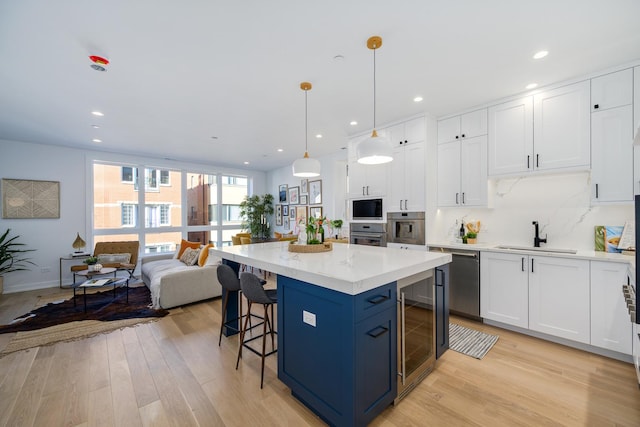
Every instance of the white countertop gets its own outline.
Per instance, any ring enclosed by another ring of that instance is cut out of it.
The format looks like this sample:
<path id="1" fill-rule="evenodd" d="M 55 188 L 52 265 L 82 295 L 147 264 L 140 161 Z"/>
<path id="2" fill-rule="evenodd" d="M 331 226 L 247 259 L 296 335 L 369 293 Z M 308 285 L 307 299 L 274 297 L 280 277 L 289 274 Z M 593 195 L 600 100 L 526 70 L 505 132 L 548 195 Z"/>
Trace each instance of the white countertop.
<path id="1" fill-rule="evenodd" d="M 531 250 L 526 250 L 502 249 L 497 246 L 509 246 L 504 244 L 486 243 L 469 244 L 434 242 L 429 242 L 428 247 L 441 247 L 450 249 L 469 250 L 519 254 L 543 256 L 549 256 L 574 259 L 580 259 L 611 262 L 632 263 L 634 260 L 634 256 L 625 255 L 618 253 L 610 253 L 597 251 L 583 250 L 577 250 L 576 254 L 567 253 L 545 252 L 545 247 L 537 248 L 531 248 Z M 516 247 L 521 245 L 512 245 Z M 551 247 L 547 249 L 555 249 Z"/>
<path id="2" fill-rule="evenodd" d="M 211 252 L 219 257 L 244 264 L 351 295 L 355 295 L 377 287 L 451 262 L 451 255 L 429 252 L 346 244 L 333 244 L 333 251 L 318 253 L 296 253 L 288 251 L 289 242 L 273 242 L 212 248 Z"/>

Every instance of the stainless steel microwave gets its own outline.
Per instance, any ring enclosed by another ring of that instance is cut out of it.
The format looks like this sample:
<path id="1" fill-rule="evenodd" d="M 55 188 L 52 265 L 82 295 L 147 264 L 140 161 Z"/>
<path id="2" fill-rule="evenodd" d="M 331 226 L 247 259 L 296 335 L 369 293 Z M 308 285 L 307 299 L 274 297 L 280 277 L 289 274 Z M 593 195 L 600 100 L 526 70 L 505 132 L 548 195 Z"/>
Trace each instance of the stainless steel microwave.
<path id="1" fill-rule="evenodd" d="M 352 200 L 352 208 L 353 220 L 383 220 L 383 199 L 378 198 L 376 199 L 368 199 Z"/>

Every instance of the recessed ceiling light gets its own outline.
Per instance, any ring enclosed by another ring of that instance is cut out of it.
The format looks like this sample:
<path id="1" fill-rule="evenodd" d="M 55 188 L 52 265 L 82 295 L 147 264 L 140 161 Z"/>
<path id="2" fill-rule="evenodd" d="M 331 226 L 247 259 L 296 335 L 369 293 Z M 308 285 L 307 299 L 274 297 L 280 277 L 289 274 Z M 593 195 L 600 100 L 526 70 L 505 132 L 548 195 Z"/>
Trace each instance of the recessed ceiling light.
<path id="1" fill-rule="evenodd" d="M 242 162 L 246 165 L 249 165 L 249 162 L 247 161 Z"/>
<path id="2" fill-rule="evenodd" d="M 105 114 L 99 111 L 92 111 L 91 113 L 92 115 L 101 117 Z"/>
<path id="3" fill-rule="evenodd" d="M 92 139 L 92 142 L 96 143 L 100 143 L 103 141 L 100 139 L 94 138 L 96 139 Z"/>
<path id="4" fill-rule="evenodd" d="M 423 97 L 419 96 L 418 96 L 414 98 L 414 102 L 417 102 L 415 103 L 423 101 Z"/>
<path id="5" fill-rule="evenodd" d="M 278 152 L 282 152 L 285 151 L 281 148 L 278 148 L 277 150 Z"/>
<path id="6" fill-rule="evenodd" d="M 92 128 L 97 129 L 101 127 L 98 125 L 94 125 L 96 124 L 92 125 Z"/>
<path id="7" fill-rule="evenodd" d="M 316 134 L 316 138 L 319 139 L 320 139 L 324 136 L 321 134 Z"/>
<path id="8" fill-rule="evenodd" d="M 344 60 L 344 56 L 339 54 L 333 57 L 334 61 L 342 61 Z"/>
<path id="9" fill-rule="evenodd" d="M 533 55 L 533 58 L 536 59 L 540 59 L 545 57 L 548 55 L 548 51 L 544 50 L 541 50 Z"/>
<path id="10" fill-rule="evenodd" d="M 355 126 L 359 123 L 356 121 L 351 121 L 350 124 L 351 126 Z"/>
<path id="11" fill-rule="evenodd" d="M 536 88 L 539 85 L 536 83 L 532 83 L 528 84 L 525 88 L 528 90 Z"/>
<path id="12" fill-rule="evenodd" d="M 219 138 L 216 136 L 211 136 L 211 139 L 217 140 Z"/>

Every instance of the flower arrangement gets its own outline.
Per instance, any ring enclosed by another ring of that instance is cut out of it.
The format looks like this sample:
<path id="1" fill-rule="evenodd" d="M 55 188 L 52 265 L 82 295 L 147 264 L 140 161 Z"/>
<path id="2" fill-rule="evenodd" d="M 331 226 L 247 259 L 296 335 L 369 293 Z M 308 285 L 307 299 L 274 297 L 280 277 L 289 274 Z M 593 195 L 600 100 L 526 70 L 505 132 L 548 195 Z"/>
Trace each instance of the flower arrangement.
<path id="1" fill-rule="evenodd" d="M 475 223 L 471 222 L 466 223 L 466 227 L 468 231 L 463 238 L 463 243 L 474 244 L 477 240 L 477 236 L 480 230 L 480 221 L 475 221 Z"/>
<path id="2" fill-rule="evenodd" d="M 307 237 L 307 244 L 321 244 L 324 240 L 324 223 L 328 221 L 326 217 L 309 217 L 306 227 Z"/>

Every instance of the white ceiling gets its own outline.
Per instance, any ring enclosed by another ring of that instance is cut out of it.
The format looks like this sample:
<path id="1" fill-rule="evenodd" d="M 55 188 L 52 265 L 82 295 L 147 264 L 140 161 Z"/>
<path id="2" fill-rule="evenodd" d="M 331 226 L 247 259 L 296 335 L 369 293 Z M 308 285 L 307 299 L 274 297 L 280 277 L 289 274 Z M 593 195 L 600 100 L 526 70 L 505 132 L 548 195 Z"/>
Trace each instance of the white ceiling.
<path id="1" fill-rule="evenodd" d="M 378 125 L 427 111 L 437 117 L 524 91 L 524 86 L 533 81 L 544 85 L 640 59 L 640 0 L 416 0 L 408 1 L 372 0 L 236 0 L 104 0 L 3 0 L 0 4 L 0 139 L 89 148 L 266 171 L 289 164 L 304 153 L 304 94 L 298 83 L 307 80 L 314 85 L 308 95 L 310 155 L 314 158 L 344 148 L 348 137 L 373 127 L 373 53 L 365 47 L 368 36 L 381 35 L 384 45 L 376 52 Z M 88 56 L 98 54 L 111 60 L 106 73 L 92 70 Z M 550 51 L 549 57 L 535 62 L 531 55 L 542 48 Z M 92 117 L 91 110 L 104 111 L 104 118 Z M 423 103 L 413 103 L 416 94 L 424 97 Z M 350 120 L 358 120 L 358 126 L 349 126 Z"/>

